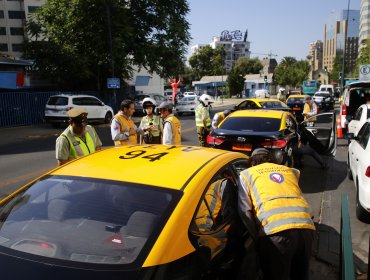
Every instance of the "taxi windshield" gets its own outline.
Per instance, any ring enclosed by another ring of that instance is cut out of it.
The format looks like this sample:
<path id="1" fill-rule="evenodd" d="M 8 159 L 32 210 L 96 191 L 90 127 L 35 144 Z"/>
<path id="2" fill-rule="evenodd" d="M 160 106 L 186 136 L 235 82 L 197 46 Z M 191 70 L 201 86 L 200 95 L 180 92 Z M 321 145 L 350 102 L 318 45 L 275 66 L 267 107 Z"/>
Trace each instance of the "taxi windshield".
<path id="1" fill-rule="evenodd" d="M 130 264 L 145 256 L 152 245 L 180 197 L 181 192 L 169 189 L 121 182 L 76 177 L 54 176 L 49 176 L 39 181 L 23 192 L 15 196 L 0 209 L 0 245 L 5 247 L 35 255 L 86 263 L 117 264 Z"/>
<path id="2" fill-rule="evenodd" d="M 279 131 L 281 120 L 277 118 L 271 118 L 249 117 L 231 117 L 225 119 L 219 128 L 222 129 L 240 131 L 263 132 L 270 132 Z"/>
<path id="3" fill-rule="evenodd" d="M 288 102 L 293 102 L 291 103 L 296 102 L 304 102 L 304 97 L 290 97 L 292 98 L 289 97 L 287 101 Z"/>

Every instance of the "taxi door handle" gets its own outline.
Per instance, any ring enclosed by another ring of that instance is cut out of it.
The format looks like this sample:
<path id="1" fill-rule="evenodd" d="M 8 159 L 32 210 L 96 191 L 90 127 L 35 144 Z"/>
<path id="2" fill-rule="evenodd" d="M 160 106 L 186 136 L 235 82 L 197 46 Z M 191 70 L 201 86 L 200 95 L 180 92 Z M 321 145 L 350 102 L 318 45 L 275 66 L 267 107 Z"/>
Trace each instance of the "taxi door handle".
<path id="1" fill-rule="evenodd" d="M 315 129 L 314 129 L 310 131 L 314 134 L 315 134 L 319 131 Z"/>

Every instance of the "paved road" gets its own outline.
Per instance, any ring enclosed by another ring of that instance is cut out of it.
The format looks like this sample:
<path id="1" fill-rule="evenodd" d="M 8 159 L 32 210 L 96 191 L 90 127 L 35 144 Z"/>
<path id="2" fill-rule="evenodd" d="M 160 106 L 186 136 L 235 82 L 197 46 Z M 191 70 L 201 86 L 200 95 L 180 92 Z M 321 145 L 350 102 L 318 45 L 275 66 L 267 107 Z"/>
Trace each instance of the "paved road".
<path id="1" fill-rule="evenodd" d="M 347 147 L 344 140 L 340 140 L 336 157 L 329 160 L 330 168 L 326 171 L 321 170 L 310 158 L 305 159 L 305 167 L 302 171 L 300 184 L 304 195 L 311 205 L 314 212 L 315 220 L 318 230 L 318 237 L 315 249 L 315 255 L 312 261 L 310 279 L 324 279 L 329 280 L 338 278 L 340 219 L 340 199 L 342 192 L 348 193 L 354 254 L 358 274 L 363 276 L 367 269 L 367 258 L 369 243 L 369 234 L 370 226 L 357 220 L 355 216 L 355 195 L 353 183 L 346 178 L 346 161 Z M 55 139 L 61 133 L 62 129 L 54 129 L 47 125 L 0 129 L 0 196 L 9 193 L 11 189 L 17 188 L 56 165 L 54 154 Z M 194 125 L 194 116 L 187 115 L 180 118 L 183 125 L 184 135 L 183 144 L 198 145 Z M 97 125 L 97 130 L 105 146 L 111 146 L 109 125 Z M 225 109 L 240 100 L 235 100 L 214 103 L 215 111 Z"/>

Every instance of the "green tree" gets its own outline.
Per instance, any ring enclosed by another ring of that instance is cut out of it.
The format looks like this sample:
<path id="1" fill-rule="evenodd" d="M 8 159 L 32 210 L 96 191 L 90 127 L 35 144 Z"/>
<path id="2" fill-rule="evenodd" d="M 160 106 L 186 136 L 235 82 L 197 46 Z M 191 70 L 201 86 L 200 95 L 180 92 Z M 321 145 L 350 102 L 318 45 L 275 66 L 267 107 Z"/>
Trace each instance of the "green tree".
<path id="1" fill-rule="evenodd" d="M 304 80 L 306 80 L 310 71 L 310 66 L 308 62 L 303 60 L 299 61 L 292 57 L 284 57 L 280 64 L 276 67 L 274 75 L 275 83 L 281 85 L 288 85 L 294 87 L 301 85 Z"/>
<path id="2" fill-rule="evenodd" d="M 257 58 L 251 58 L 253 59 L 242 57 L 244 58 L 240 58 L 236 61 L 235 66 L 238 70 L 238 71 L 244 75 L 251 74 L 258 74 L 263 67 L 259 59 Z"/>
<path id="3" fill-rule="evenodd" d="M 112 75 L 123 78 L 130 77 L 134 67 L 143 67 L 164 77 L 178 75 L 183 68 L 183 61 L 187 46 L 190 40 L 189 27 L 186 17 L 189 9 L 187 1 L 179 0 L 162 0 L 154 1 L 138 0 L 132 1 L 110 0 L 48 0 L 29 21 L 26 32 L 35 40 L 25 41 L 25 58 L 31 58 L 35 60 L 35 68 L 47 77 L 59 82 L 70 85 L 75 81 L 75 85 L 84 85 L 88 87 L 93 85 L 100 90 L 106 78 Z"/>
<path id="4" fill-rule="evenodd" d="M 352 74 L 352 77 L 359 77 L 359 69 L 360 65 L 365 64 L 370 64 L 370 39 L 367 39 L 364 43 L 364 47 L 360 49 L 360 54 L 356 61 L 356 65 L 354 70 Z"/>
<path id="5" fill-rule="evenodd" d="M 244 88 L 244 75 L 239 71 L 237 67 L 234 66 L 228 74 L 227 85 L 228 93 L 228 97 L 230 97 L 233 95 L 237 95 L 240 97 L 242 96 L 242 92 Z"/>
<path id="6" fill-rule="evenodd" d="M 189 59 L 189 63 L 193 71 L 195 79 L 198 80 L 202 77 L 207 75 L 211 76 L 216 75 L 220 75 L 224 74 L 223 61 L 224 54 L 225 52 L 223 48 L 218 48 L 214 49 L 210 46 L 206 46 L 201 49 L 196 53 L 192 55 Z"/>
<path id="7" fill-rule="evenodd" d="M 342 52 L 338 51 L 334 61 L 333 68 L 329 74 L 329 81 L 333 82 L 334 80 L 339 85 L 341 84 L 341 80 L 339 80 L 340 73 L 342 72 Z"/>

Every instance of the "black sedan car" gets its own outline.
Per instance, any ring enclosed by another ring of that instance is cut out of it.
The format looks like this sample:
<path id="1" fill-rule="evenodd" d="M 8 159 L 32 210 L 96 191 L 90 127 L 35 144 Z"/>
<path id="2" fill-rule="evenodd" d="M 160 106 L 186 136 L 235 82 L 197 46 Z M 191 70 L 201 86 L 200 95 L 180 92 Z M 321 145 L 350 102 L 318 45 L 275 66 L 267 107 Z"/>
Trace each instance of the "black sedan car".
<path id="1" fill-rule="evenodd" d="M 253 150 L 257 148 L 266 148 L 272 151 L 277 163 L 292 166 L 294 165 L 294 152 L 297 147 L 301 127 L 308 130 L 317 140 L 321 142 L 323 148 L 321 154 L 334 155 L 336 148 L 336 119 L 334 113 L 326 113 L 317 115 L 311 118 L 299 125 L 293 115 L 289 112 L 270 110 L 260 110 L 243 110 L 234 112 L 224 119 L 215 130 L 213 130 L 207 138 L 207 145 L 214 148 L 236 151 L 244 153 L 250 156 Z"/>

